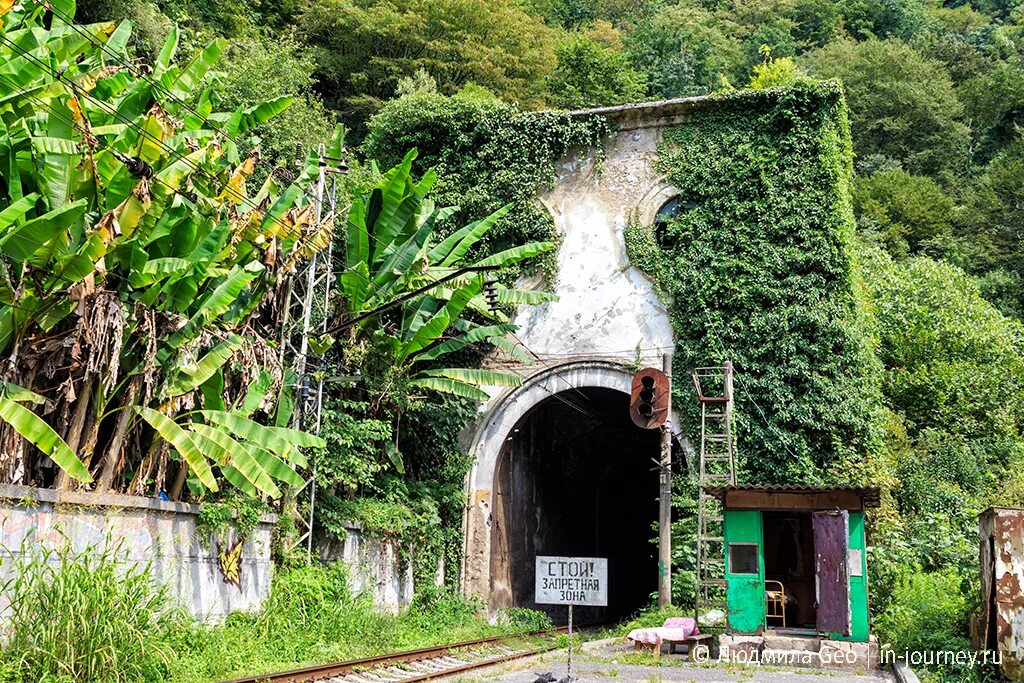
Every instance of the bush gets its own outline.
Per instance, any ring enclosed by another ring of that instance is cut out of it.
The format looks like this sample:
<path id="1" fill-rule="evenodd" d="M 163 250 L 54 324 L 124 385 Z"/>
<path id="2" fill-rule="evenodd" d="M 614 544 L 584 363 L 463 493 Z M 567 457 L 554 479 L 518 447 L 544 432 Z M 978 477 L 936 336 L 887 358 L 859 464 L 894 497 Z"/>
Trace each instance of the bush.
<path id="1" fill-rule="evenodd" d="M 972 603 L 964 589 L 964 581 L 960 574 L 952 570 L 927 573 L 917 569 L 904 578 L 895 588 L 888 604 L 875 621 L 875 626 L 880 642 L 890 644 L 898 655 L 904 651 L 919 652 L 968 651 L 972 648 L 966 635 Z M 978 681 L 979 671 L 966 665 L 960 668 L 939 669 L 935 667 L 939 680 Z"/>
<path id="2" fill-rule="evenodd" d="M 530 632 L 550 629 L 553 625 L 551 619 L 545 612 L 519 607 L 511 607 L 501 612 L 500 623 L 508 627 L 510 631 L 523 632 Z"/>
<path id="3" fill-rule="evenodd" d="M 26 540 L 12 562 L 4 562 L 3 571 L 9 578 L 0 587 L 0 593 L 10 597 L 10 612 L 3 637 L 7 640 L 0 664 L 0 674 L 7 674 L 3 680 L 90 683 L 123 683 L 165 680 L 170 653 L 166 638 L 171 631 L 184 623 L 185 616 L 173 605 L 165 589 L 154 584 L 149 566 L 127 561 L 122 546 L 107 543 L 97 552 L 77 554 L 68 542 L 55 549 L 44 549 Z"/>

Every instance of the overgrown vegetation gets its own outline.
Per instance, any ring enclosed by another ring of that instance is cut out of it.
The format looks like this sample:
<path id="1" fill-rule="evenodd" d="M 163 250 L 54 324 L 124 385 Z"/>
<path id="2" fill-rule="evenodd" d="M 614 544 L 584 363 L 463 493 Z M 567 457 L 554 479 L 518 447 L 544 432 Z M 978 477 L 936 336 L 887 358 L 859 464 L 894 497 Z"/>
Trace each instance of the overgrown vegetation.
<path id="1" fill-rule="evenodd" d="M 4 561 L 5 580 L 0 583 L 0 591 L 9 602 L 2 631 L 4 648 L 0 656 L 0 679 L 8 683 L 129 683 L 166 680 L 174 655 L 170 637 L 190 622 L 169 597 L 166 589 L 155 587 L 147 565 L 126 560 L 126 549 L 109 538 L 95 552 L 82 554 L 67 541 L 53 548 L 41 548 L 30 536 L 20 548 L 4 549 L 13 556 Z"/>
<path id="2" fill-rule="evenodd" d="M 492 626 L 480 614 L 480 604 L 448 593 L 417 601 L 415 608 L 394 616 L 374 609 L 369 597 L 353 595 L 344 564 L 299 567 L 277 573 L 268 602 L 255 614 L 235 613 L 222 625 L 197 625 L 168 598 L 166 590 L 156 587 L 147 565 L 129 561 L 114 543 L 92 554 L 81 554 L 67 545 L 55 551 L 37 552 L 35 544 L 26 544 L 13 568 L 18 571 L 0 587 L 12 600 L 12 617 L 5 625 L 6 646 L 0 656 L 0 679 L 7 683 L 132 683 L 143 682 L 201 683 L 293 668 L 315 661 L 336 661 L 511 632 L 527 632 L 551 626 L 543 614 L 519 609 Z"/>
<path id="3" fill-rule="evenodd" d="M 656 283 L 671 300 L 670 316 L 676 333 L 675 371 L 685 377 L 691 368 L 732 360 L 738 369 L 737 408 L 741 444 L 739 462 L 743 477 L 750 481 L 819 484 L 849 479 L 867 454 L 878 448 L 877 368 L 872 355 L 850 256 L 855 235 L 847 198 L 851 158 L 842 96 L 836 84 L 801 84 L 788 90 L 726 95 L 690 123 L 665 132 L 657 167 L 678 191 L 686 208 L 661 232 L 635 225 L 626 232 L 631 261 L 650 271 Z M 687 424 L 699 425 L 698 411 L 685 383 L 677 383 L 676 405 L 691 414 Z"/>
<path id="4" fill-rule="evenodd" d="M 418 549 L 418 576 L 429 577 L 440 557 L 457 560 L 462 477 L 470 464 L 457 436 L 473 413 L 471 381 L 455 397 L 412 384 L 411 377 L 442 368 L 434 359 L 395 361 L 419 301 L 334 346 L 319 373 L 344 378 L 327 405 L 323 443 L 284 430 L 294 403 L 272 333 L 284 271 L 323 241 L 309 232 L 311 153 L 343 119 L 371 164 L 352 160 L 341 203 L 369 192 L 416 147 L 406 187 L 436 168 L 430 199 L 458 210 L 436 217 L 431 245 L 509 204 L 508 213 L 463 254 L 465 264 L 532 242 L 556 242 L 551 219 L 535 199 L 569 151 L 595 144 L 608 132 L 602 119 L 532 111 L 543 106 L 586 107 L 726 91 L 721 111 L 703 127 L 681 126 L 668 135 L 658 163 L 694 204 L 659 242 L 638 226 L 626 234 L 631 252 L 675 299 L 679 373 L 730 355 L 740 368 L 740 447 L 747 479 L 824 483 L 844 478 L 883 486 L 884 506 L 872 516 L 872 602 L 882 634 L 908 647 L 961 638 L 976 583 L 975 514 L 988 504 L 1024 504 L 1021 386 L 1024 271 L 1019 230 L 1024 151 L 1019 135 L 1024 89 L 1024 12 L 1012 2 L 781 0 L 728 3 L 699 0 L 415 0 L 203 0 L 54 2 L 49 13 L 35 0 L 5 3 L 0 55 L 0 223 L 6 278 L 0 278 L 0 342 L 8 359 L 0 404 L 3 480 L 48 485 L 95 479 L 98 488 L 197 500 L 227 482 L 250 494 L 274 496 L 306 461 L 295 445 L 308 445 L 324 490 L 317 531 L 337 535 L 347 520 Z M 495 340 L 468 328 L 493 324 L 475 309 L 435 336 L 461 336 L 445 367 L 471 368 Z M 506 286 L 526 274 L 553 275 L 551 253 L 499 273 Z M 692 546 L 676 543 L 676 596 L 689 596 Z M 692 539 L 691 484 L 680 481 L 677 536 Z M 157 173 L 149 183 L 135 180 L 114 153 L 143 158 Z M 851 151 L 839 92 L 808 78 L 841 78 L 849 108 Z M 60 15 L 75 15 L 107 50 L 91 47 Z M 153 65 L 154 85 L 122 66 L 134 58 Z M 214 527 L 233 514 L 231 501 L 206 509 Z M 247 633 L 249 616 L 217 633 Z M 712 287 L 693 287 L 696 271 L 712 277 Z M 350 315 L 359 305 L 348 291 L 340 309 Z M 225 652 L 241 642 L 223 634 Z M 748 84 L 758 96 L 732 92 Z"/>

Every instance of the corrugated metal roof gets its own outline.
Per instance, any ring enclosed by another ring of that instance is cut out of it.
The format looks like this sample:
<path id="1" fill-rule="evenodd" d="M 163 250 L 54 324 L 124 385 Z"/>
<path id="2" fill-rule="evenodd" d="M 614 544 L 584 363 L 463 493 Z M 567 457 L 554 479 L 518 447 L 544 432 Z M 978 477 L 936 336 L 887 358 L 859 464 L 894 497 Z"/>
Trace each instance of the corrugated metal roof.
<path id="1" fill-rule="evenodd" d="M 823 493 L 844 491 L 858 493 L 863 497 L 865 506 L 878 506 L 880 502 L 880 493 L 879 488 L 847 486 L 838 486 L 820 487 L 797 484 L 748 484 L 741 484 L 705 487 L 705 491 L 712 496 L 720 497 L 730 491 L 747 491 L 769 493 L 781 492 L 800 493 Z"/>

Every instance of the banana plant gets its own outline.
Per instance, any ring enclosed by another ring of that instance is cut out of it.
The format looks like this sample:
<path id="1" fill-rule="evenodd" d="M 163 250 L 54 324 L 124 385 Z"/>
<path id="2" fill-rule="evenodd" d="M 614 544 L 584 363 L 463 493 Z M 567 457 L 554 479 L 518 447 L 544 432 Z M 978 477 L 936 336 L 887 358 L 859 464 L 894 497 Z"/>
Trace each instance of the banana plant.
<path id="1" fill-rule="evenodd" d="M 417 151 L 411 150 L 400 164 L 386 172 L 370 191 L 355 199 L 348 214 L 345 247 L 342 258 L 340 281 L 346 313 L 353 317 L 428 285 L 465 266 L 507 267 L 555 248 L 552 242 L 534 242 L 513 247 L 468 264 L 464 257 L 509 211 L 507 206 L 438 240 L 437 236 L 458 207 L 438 208 L 427 196 L 437 179 L 432 169 L 416 181 L 411 174 Z M 516 329 L 501 310 L 491 311 L 483 295 L 483 283 L 479 275 L 465 275 L 407 301 L 398 316 L 371 316 L 355 327 L 356 338 L 373 335 L 373 344 L 388 348 L 395 366 L 407 369 L 410 385 L 480 400 L 489 398 L 483 386 L 518 386 L 521 380 L 515 375 L 478 368 L 445 367 L 438 359 L 479 342 L 494 345 L 518 360 L 529 363 L 529 356 L 506 336 Z M 550 295 L 498 285 L 501 304 L 539 303 L 551 299 Z"/>
<path id="2" fill-rule="evenodd" d="M 0 458 L 0 482 L 66 486 L 73 480 L 97 488 L 180 496 L 185 486 L 199 496 L 226 482 L 254 495 L 280 496 L 280 483 L 302 483 L 294 468 L 306 466 L 302 448 L 322 446 L 321 439 L 285 427 L 292 402 L 277 348 L 275 302 L 295 264 L 324 247 L 332 226 L 317 224 L 307 195 L 318 165 L 311 155 L 293 182 L 271 172 L 259 187 L 246 186 L 261 161 L 252 129 L 284 110 L 291 100 L 284 96 L 229 112 L 217 112 L 210 76 L 224 45 L 216 39 L 186 60 L 177 59 L 178 31 L 172 30 L 150 71 L 129 61 L 126 49 L 132 32 L 131 22 L 73 25 L 74 1 L 0 3 L 0 353 L 5 357 L 0 399 L 0 438 L 24 440 L 13 458 Z M 340 157 L 343 133 L 339 127 L 327 153 Z M 50 481 L 38 459 L 51 460 L 61 472 Z"/>

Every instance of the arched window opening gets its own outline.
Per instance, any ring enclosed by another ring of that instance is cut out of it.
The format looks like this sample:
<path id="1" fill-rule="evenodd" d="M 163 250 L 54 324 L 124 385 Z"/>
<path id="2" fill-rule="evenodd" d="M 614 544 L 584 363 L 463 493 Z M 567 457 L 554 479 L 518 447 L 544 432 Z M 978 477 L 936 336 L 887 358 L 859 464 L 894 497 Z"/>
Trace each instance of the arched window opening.
<path id="1" fill-rule="evenodd" d="M 660 207 L 655 216 L 653 228 L 656 241 L 663 249 L 672 249 L 679 245 L 680 239 L 671 229 L 671 223 L 683 213 L 695 207 L 695 203 L 683 201 L 682 196 L 676 195 L 668 200 Z"/>

